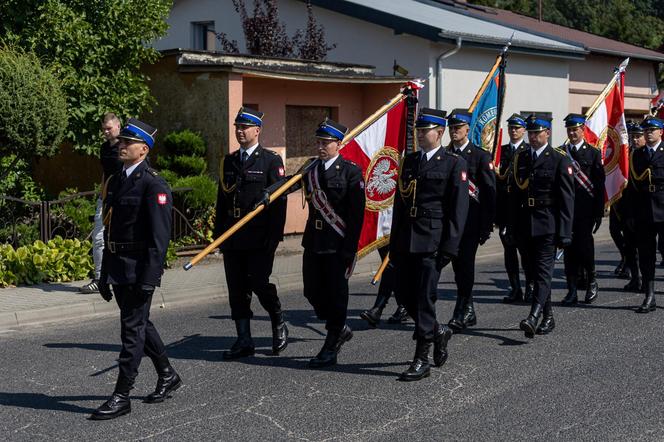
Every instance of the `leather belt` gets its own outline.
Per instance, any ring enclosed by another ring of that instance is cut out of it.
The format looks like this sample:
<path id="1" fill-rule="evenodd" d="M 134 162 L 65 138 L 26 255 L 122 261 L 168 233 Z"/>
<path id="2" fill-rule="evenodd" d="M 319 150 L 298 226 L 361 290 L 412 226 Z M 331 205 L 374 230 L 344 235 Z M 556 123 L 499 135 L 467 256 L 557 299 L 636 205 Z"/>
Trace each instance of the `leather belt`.
<path id="1" fill-rule="evenodd" d="M 146 249 L 146 244 L 144 241 L 136 242 L 114 242 L 110 241 L 105 244 L 111 253 L 127 252 L 136 251 L 141 251 Z"/>
<path id="2" fill-rule="evenodd" d="M 433 210 L 416 207 L 411 207 L 410 212 L 410 218 L 424 218 L 443 219 L 443 212 L 439 210 Z"/>
<path id="3" fill-rule="evenodd" d="M 525 206 L 530 207 L 546 207 L 553 206 L 554 204 L 554 200 L 549 198 L 533 198 L 529 197 L 526 202 Z"/>

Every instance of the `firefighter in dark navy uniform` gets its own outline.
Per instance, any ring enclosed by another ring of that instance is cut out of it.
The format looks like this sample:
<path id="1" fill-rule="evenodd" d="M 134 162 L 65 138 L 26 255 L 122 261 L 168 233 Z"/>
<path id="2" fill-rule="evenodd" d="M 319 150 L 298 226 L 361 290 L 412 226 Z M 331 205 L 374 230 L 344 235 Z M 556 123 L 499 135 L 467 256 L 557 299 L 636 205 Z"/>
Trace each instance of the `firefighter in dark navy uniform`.
<path id="1" fill-rule="evenodd" d="M 534 291 L 530 314 L 520 323 L 520 327 L 528 338 L 533 338 L 535 334 L 546 334 L 552 332 L 555 327 L 551 298 L 551 282 L 555 260 L 556 248 L 566 248 L 572 243 L 572 224 L 574 208 L 574 181 L 572 164 L 564 152 L 549 146 L 551 119 L 533 114 L 526 119 L 530 148 L 519 151 L 515 155 L 509 191 L 510 206 L 507 230 L 510 243 L 516 242 L 525 253 L 530 274 L 534 277 Z M 543 321 L 538 324 L 543 312 Z"/>
<path id="2" fill-rule="evenodd" d="M 601 152 L 584 141 L 585 116 L 578 114 L 570 114 L 564 119 L 569 142 L 560 148 L 566 152 L 572 163 L 574 172 L 575 194 L 574 214 L 572 232 L 572 242 L 564 256 L 565 270 L 568 292 L 561 305 L 574 305 L 578 302 L 577 291 L 577 275 L 582 271 L 587 275 L 587 287 L 584 301 L 589 304 L 595 300 L 598 294 L 598 285 L 596 278 L 593 234 L 597 232 L 601 224 L 604 211 L 605 177 Z"/>
<path id="3" fill-rule="evenodd" d="M 348 130 L 345 126 L 327 118 L 319 125 L 316 134 L 319 156 L 308 166 L 312 169 L 305 174 L 301 182 L 308 202 L 308 216 L 302 242 L 304 248 L 303 261 L 303 287 L 304 295 L 313 307 L 318 319 L 325 321 L 327 333 L 325 341 L 319 353 L 309 361 L 310 368 L 319 368 L 337 364 L 337 356 L 343 344 L 353 337 L 352 331 L 346 323 L 349 292 L 348 279 L 352 273 L 364 217 L 365 203 L 364 181 L 361 170 L 358 166 L 342 157 L 339 153 L 341 142 Z"/>
<path id="4" fill-rule="evenodd" d="M 286 216 L 286 198 L 279 198 L 221 245 L 224 259 L 224 266 L 229 293 L 231 316 L 236 326 L 237 338 L 230 350 L 224 352 L 224 359 L 234 359 L 254 355 L 255 348 L 250 329 L 252 291 L 256 295 L 260 303 L 269 315 L 272 327 L 272 351 L 275 356 L 287 347 L 288 331 L 275 285 L 269 282 L 276 249 L 282 239 Z M 219 236 L 252 210 L 257 202 L 263 198 L 265 188 L 283 179 L 285 175 L 283 161 L 278 154 L 261 146 L 258 139 L 262 128 L 263 112 L 244 107 L 239 110 L 235 120 L 235 134 L 241 148 L 224 157 L 222 163 L 216 208 L 215 236 Z"/>
<path id="5" fill-rule="evenodd" d="M 132 117 L 120 133 L 119 158 L 123 163 L 123 169 L 109 178 L 105 184 L 103 217 L 105 228 L 104 248 L 100 282 L 100 295 L 109 302 L 114 294 L 121 313 L 121 332 L 122 348 L 118 359 L 119 373 L 113 396 L 90 415 L 93 420 L 111 419 L 131 412 L 129 394 L 134 384 L 142 357 L 146 355 L 152 360 L 158 375 L 157 387 L 154 392 L 147 396 L 146 401 L 152 403 L 161 402 L 183 383 L 170 363 L 164 345 L 155 327 L 148 317 L 154 290 L 160 283 L 171 232 L 172 214 L 172 198 L 170 188 L 157 172 L 149 167 L 146 160 L 149 151 L 153 146 L 156 129 Z"/>
<path id="6" fill-rule="evenodd" d="M 398 191 L 395 200 L 390 243 L 390 255 L 398 269 L 396 295 L 415 322 L 416 351 L 412 363 L 399 377 L 404 381 L 416 381 L 430 375 L 429 353 L 434 343 L 433 360 L 435 366 L 442 366 L 448 358 L 447 344 L 453 332 L 448 327 L 439 323 L 436 318 L 435 302 L 437 298 L 437 286 L 441 269 L 457 256 L 460 242 L 466 222 L 469 201 L 466 163 L 464 159 L 442 147 L 442 139 L 446 125 L 445 112 L 434 109 L 422 108 L 416 122 L 417 138 L 421 151 L 407 154 L 404 158 L 400 169 Z"/>
<path id="7" fill-rule="evenodd" d="M 655 275 L 657 243 L 657 236 L 664 226 L 664 143 L 662 143 L 662 135 L 664 128 L 664 121 L 658 118 L 650 116 L 645 118 L 641 124 L 644 130 L 646 144 L 643 148 L 633 150 L 630 157 L 629 198 L 625 200 L 628 228 L 635 230 L 639 264 L 645 290 L 645 297 L 641 306 L 637 309 L 637 313 L 648 313 L 656 310 L 656 304 L 654 282 Z"/>
<path id="8" fill-rule="evenodd" d="M 497 193 L 496 224 L 499 230 L 499 234 L 504 250 L 504 263 L 510 286 L 510 293 L 503 298 L 503 302 L 509 304 L 522 301 L 531 302 L 533 286 L 531 275 L 527 273 L 525 264 L 527 259 L 516 246 L 507 242 L 505 237 L 509 206 L 508 193 L 509 177 L 512 171 L 513 158 L 518 151 L 531 148 L 525 140 L 526 130 L 525 118 L 518 114 L 514 114 L 507 119 L 510 142 L 501 146 L 499 165 L 497 167 Z M 526 289 L 525 296 L 521 287 L 519 267 L 519 255 L 521 255 L 521 263 L 525 275 Z"/>
<path id="9" fill-rule="evenodd" d="M 459 331 L 476 324 L 477 320 L 473 302 L 472 293 L 475 276 L 475 260 L 478 247 L 488 240 L 492 231 L 495 214 L 496 196 L 496 179 L 491 154 L 470 142 L 468 136 L 472 115 L 464 110 L 455 110 L 448 116 L 447 120 L 451 141 L 449 150 L 465 160 L 467 169 L 467 180 L 469 188 L 469 201 L 468 214 L 459 247 L 459 253 L 452 261 L 457 289 L 457 299 L 452 318 L 447 325 L 455 331 Z"/>

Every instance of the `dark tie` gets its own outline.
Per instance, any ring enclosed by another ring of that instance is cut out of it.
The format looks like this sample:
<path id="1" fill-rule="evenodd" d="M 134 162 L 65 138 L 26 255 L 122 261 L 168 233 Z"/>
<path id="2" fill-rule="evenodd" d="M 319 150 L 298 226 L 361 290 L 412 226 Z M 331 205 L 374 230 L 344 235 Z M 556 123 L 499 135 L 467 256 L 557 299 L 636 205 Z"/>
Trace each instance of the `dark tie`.
<path id="1" fill-rule="evenodd" d="M 532 151 L 532 160 L 533 164 L 534 164 L 537 158 L 537 154 L 536 151 Z"/>
<path id="2" fill-rule="evenodd" d="M 420 168 L 424 167 L 426 164 L 428 160 L 427 158 L 427 154 L 423 152 L 422 155 L 420 164 Z"/>
<path id="3" fill-rule="evenodd" d="M 654 150 L 649 147 L 646 147 L 647 151 L 648 159 L 649 161 L 652 160 L 653 154 L 654 154 Z"/>
<path id="4" fill-rule="evenodd" d="M 120 174 L 120 180 L 119 180 L 121 185 L 125 182 L 127 177 L 126 170 L 122 170 Z"/>
<path id="5" fill-rule="evenodd" d="M 243 151 L 241 155 L 241 163 L 243 166 L 246 162 L 248 158 L 248 154 L 247 151 Z"/>

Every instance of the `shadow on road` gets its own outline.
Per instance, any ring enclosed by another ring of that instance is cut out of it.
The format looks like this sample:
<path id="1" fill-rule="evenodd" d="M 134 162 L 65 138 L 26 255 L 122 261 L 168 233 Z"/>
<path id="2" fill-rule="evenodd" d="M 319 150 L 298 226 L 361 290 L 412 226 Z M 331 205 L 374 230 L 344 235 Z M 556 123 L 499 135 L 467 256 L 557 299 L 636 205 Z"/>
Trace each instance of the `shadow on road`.
<path id="1" fill-rule="evenodd" d="M 67 403 L 67 402 L 86 401 L 92 400 L 99 401 L 107 400 L 108 396 L 94 396 L 90 395 L 74 396 L 50 396 L 39 393 L 18 393 L 0 392 L 0 405 L 39 410 L 48 410 L 61 411 L 85 414 L 90 414 L 94 409 Z"/>

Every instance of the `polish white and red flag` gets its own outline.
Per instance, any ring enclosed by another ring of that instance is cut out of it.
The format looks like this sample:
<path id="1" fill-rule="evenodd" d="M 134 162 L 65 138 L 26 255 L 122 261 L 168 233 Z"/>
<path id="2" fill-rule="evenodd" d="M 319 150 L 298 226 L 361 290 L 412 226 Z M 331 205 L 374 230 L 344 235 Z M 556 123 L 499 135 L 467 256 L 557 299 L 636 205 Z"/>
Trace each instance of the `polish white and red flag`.
<path id="1" fill-rule="evenodd" d="M 600 96 L 600 101 L 594 111 L 587 118 L 585 129 L 585 139 L 590 144 L 601 150 L 606 177 L 605 186 L 605 202 L 608 207 L 621 197 L 622 191 L 627 183 L 629 169 L 628 136 L 624 114 L 624 88 L 625 70 L 630 59 L 626 59 L 617 70 L 614 77 Z"/>
<path id="2" fill-rule="evenodd" d="M 357 259 L 362 258 L 372 251 L 389 243 L 393 203 L 397 191 L 400 162 L 407 143 L 408 120 L 409 110 L 406 89 L 410 89 L 415 96 L 422 83 L 410 82 L 404 88 L 401 95 L 394 98 L 389 106 L 371 117 L 360 126 L 367 125 L 350 140 L 345 140 L 340 152 L 342 156 L 358 165 L 362 170 L 365 182 L 365 194 L 366 200 L 364 221 L 359 241 Z M 410 112 L 415 112 L 411 105 Z"/>

